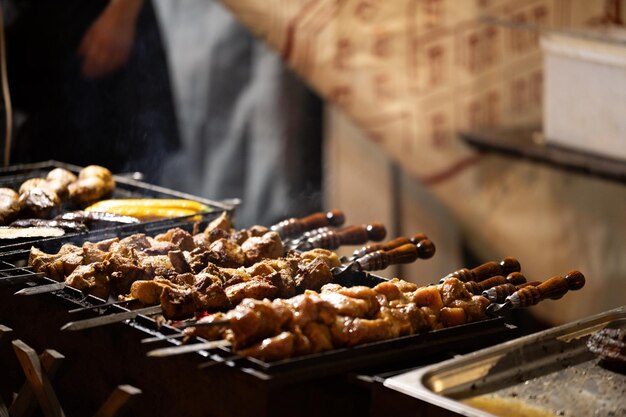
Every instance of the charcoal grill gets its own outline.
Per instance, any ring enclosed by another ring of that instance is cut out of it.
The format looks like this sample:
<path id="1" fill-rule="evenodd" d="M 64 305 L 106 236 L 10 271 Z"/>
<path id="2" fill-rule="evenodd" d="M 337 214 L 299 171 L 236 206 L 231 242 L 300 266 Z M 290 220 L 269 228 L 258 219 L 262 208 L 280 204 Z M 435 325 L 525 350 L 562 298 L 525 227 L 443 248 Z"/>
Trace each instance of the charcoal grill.
<path id="1" fill-rule="evenodd" d="M 148 221 L 137 224 L 119 225 L 96 228 L 84 233 L 67 233 L 60 237 L 19 239 L 19 241 L 9 240 L 0 240 L 0 251 L 6 252 L 29 248 L 34 245 L 39 247 L 57 242 L 67 243 L 77 241 L 105 239 L 104 235 L 112 237 L 121 234 L 145 233 L 150 230 L 168 226 L 173 227 L 181 223 L 189 221 L 195 216 L 184 216 L 179 218 Z M 197 201 L 209 207 L 210 212 L 199 214 L 205 216 L 215 211 L 223 211 L 234 212 L 239 200 L 218 201 L 195 196 L 122 176 L 115 175 L 116 188 L 111 198 L 154 198 L 187 199 Z M 38 163 L 15 165 L 0 169 L 0 187 L 6 187 L 16 189 L 27 179 L 46 176 L 49 171 L 55 168 L 64 168 L 76 174 L 83 168 L 78 166 L 52 160 Z"/>
<path id="2" fill-rule="evenodd" d="M 363 393 L 346 381 L 345 374 L 361 369 L 402 366 L 407 367 L 445 352 L 465 352 L 500 342 L 514 336 L 514 329 L 502 317 L 431 332 L 269 363 L 252 358 L 234 356 L 230 349 L 215 349 L 182 356 L 162 359 L 146 358 L 146 352 L 155 347 L 140 344 L 142 337 L 174 335 L 180 331 L 170 326 L 159 326 L 152 317 L 141 316 L 125 322 L 78 332 L 60 332 L 60 327 L 69 321 L 126 311 L 124 307 L 116 305 L 93 311 L 69 314 L 71 308 L 101 304 L 105 301 L 68 287 L 54 293 L 25 297 L 12 296 L 14 292 L 24 287 L 55 282 L 42 277 L 35 283 L 0 287 L 0 299 L 5 300 L 0 307 L 3 324 L 13 328 L 36 349 L 55 348 L 72 360 L 66 375 L 57 382 L 60 392 L 73 392 L 87 381 L 90 387 L 80 394 L 83 400 L 75 404 L 77 416 L 90 405 L 102 402 L 112 388 L 120 384 L 130 384 L 143 390 L 143 394 L 133 407 L 132 414 L 138 416 L 171 415 L 203 416 L 208 415 L 293 415 L 295 409 L 302 415 L 349 415 L 360 408 L 345 405 L 362 399 Z M 155 235 L 175 226 L 190 229 L 194 225 L 173 219 L 165 222 L 154 222 L 111 230 L 101 230 L 88 235 L 73 236 L 63 241 L 47 240 L 36 243 L 41 250 L 53 252 L 69 241 L 76 244 L 139 232 Z M 366 272 L 354 272 L 340 276 L 338 283 L 345 286 L 360 285 L 374 286 L 385 279 Z M 16 249 L 0 255 L 3 269 L 25 264 L 29 251 L 25 249 Z M 162 343 L 177 345 L 182 342 L 168 339 Z M 329 397 L 328 386 L 339 390 Z"/>

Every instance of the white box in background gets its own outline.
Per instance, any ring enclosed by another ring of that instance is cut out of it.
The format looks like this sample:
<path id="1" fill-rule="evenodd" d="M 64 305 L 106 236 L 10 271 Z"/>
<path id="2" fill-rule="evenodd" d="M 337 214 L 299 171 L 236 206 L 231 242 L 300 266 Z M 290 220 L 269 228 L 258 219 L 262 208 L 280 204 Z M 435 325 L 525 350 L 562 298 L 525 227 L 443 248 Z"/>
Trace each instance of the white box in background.
<path id="1" fill-rule="evenodd" d="M 612 32 L 604 40 L 599 32 L 587 32 L 587 36 L 577 35 L 550 34 L 542 37 L 541 44 L 545 54 L 544 68 L 544 133 L 547 143 L 552 143 L 613 158 L 626 159 L 626 32 Z"/>

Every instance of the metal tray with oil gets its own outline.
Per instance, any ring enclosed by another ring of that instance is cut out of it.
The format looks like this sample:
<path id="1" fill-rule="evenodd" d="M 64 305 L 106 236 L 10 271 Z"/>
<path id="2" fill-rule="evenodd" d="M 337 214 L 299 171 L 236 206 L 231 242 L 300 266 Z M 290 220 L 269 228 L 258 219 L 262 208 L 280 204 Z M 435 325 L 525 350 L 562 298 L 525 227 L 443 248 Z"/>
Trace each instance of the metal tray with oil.
<path id="1" fill-rule="evenodd" d="M 385 380 L 385 386 L 460 415 L 475 417 L 502 416 L 626 416 L 626 375 L 604 367 L 602 361 L 587 349 L 586 342 L 593 333 L 608 327 L 626 327 L 626 305 L 575 322 L 523 337 L 430 366 L 411 371 Z"/>

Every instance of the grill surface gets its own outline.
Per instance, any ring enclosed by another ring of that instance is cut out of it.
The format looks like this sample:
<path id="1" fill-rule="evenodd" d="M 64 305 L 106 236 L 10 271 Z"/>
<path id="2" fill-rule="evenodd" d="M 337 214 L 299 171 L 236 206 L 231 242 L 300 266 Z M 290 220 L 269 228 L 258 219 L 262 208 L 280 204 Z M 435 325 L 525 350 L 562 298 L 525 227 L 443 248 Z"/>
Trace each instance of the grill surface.
<path id="1" fill-rule="evenodd" d="M 501 317 L 432 332 L 270 363 L 236 356 L 227 348 L 162 359 L 147 358 L 146 353 L 156 345 L 141 345 L 140 339 L 150 336 L 174 334 L 180 331 L 170 326 L 160 326 L 150 317 L 141 316 L 129 321 L 77 332 L 62 332 L 59 328 L 67 322 L 128 310 L 120 306 L 111 306 L 100 310 L 69 314 L 68 310 L 76 307 L 100 304 L 104 301 L 69 287 L 54 293 L 23 297 L 13 296 L 14 292 L 24 287 L 55 282 L 43 277 L 36 282 L 0 287 L 0 316 L 3 324 L 14 329 L 16 338 L 22 338 L 39 352 L 52 347 L 68 358 L 54 384 L 68 415 L 93 415 L 92 404 L 101 404 L 114 387 L 120 384 L 132 384 L 144 392 L 132 407 L 131 415 L 139 416 L 172 415 L 202 416 L 287 415 L 362 415 L 367 413 L 367 394 L 348 381 L 347 374 L 360 369 L 406 367 L 436 358 L 443 352 L 464 352 L 497 343 L 513 336 L 512 328 Z M 57 239 L 49 239 L 29 244 L 50 252 L 58 250 L 62 244 L 70 242 L 79 245 L 86 241 L 96 241 L 113 237 L 123 237 L 137 232 L 152 235 L 163 232 L 172 227 L 193 228 L 192 222 L 170 219 L 98 231 Z M 337 283 L 345 286 L 360 285 L 374 286 L 385 279 L 369 273 L 360 272 L 341 276 Z M 24 266 L 30 250 L 21 247 L 0 254 L 1 267 Z M 7 383 L 19 387 L 22 380 L 20 368 L 7 362 L 10 355 L 0 351 L 0 366 L 7 371 Z M 169 340 L 160 344 L 180 345 L 179 340 Z M 200 370 L 199 365 L 207 363 L 215 365 Z"/>
<path id="2" fill-rule="evenodd" d="M 86 237 L 91 240 L 101 239 L 102 232 L 111 237 L 120 234 L 145 233 L 149 230 L 170 224 L 174 226 L 190 219 L 195 216 L 185 216 L 177 218 L 144 222 L 138 224 L 120 225 L 103 228 L 97 228 L 85 233 L 67 233 L 61 237 L 21 239 L 19 241 L 8 239 L 0 240 L 0 250 L 4 252 L 22 249 L 27 249 L 34 245 L 40 247 L 48 242 L 70 242 L 77 238 L 81 241 Z M 116 183 L 116 188 L 111 198 L 164 198 L 187 199 L 197 201 L 206 205 L 213 211 L 233 211 L 239 201 L 217 201 L 203 198 L 120 176 L 114 176 Z M 0 169 L 0 187 L 6 187 L 16 189 L 27 179 L 46 176 L 49 171 L 55 168 L 64 168 L 76 174 L 80 171 L 81 167 L 54 161 L 47 161 L 33 164 L 16 165 Z M 210 213 L 203 213 L 204 217 Z"/>

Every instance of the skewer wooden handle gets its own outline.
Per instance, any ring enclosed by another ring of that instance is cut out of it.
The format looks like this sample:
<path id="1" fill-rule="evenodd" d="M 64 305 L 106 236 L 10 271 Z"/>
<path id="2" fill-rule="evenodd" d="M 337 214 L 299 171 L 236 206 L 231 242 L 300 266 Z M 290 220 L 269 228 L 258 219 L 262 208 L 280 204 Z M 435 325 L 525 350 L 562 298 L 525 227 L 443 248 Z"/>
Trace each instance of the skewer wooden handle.
<path id="1" fill-rule="evenodd" d="M 515 285 L 508 282 L 504 284 L 493 287 L 485 290 L 481 294 L 491 302 L 500 303 L 504 302 L 508 296 L 512 294 L 516 291 L 526 286 L 530 285 L 537 286 L 541 284 L 541 281 L 534 281 L 516 285 Z"/>
<path id="2" fill-rule="evenodd" d="M 313 237 L 307 240 L 306 243 L 313 248 L 335 249 L 343 245 L 355 245 L 362 244 L 370 240 L 377 241 L 384 239 L 386 232 L 385 226 L 379 223 L 369 225 L 353 226 L 346 227 L 339 230 L 332 230 Z"/>
<path id="3" fill-rule="evenodd" d="M 441 281 L 453 277 L 465 282 L 471 281 L 480 282 L 490 277 L 498 275 L 506 276 L 511 273 L 520 271 L 521 267 L 517 259 L 510 257 L 504 257 L 499 263 L 492 261 L 483 264 L 475 268 L 471 269 L 464 268 L 453 272 L 444 277 Z"/>
<path id="4" fill-rule="evenodd" d="M 428 259 L 432 257 L 435 253 L 436 249 L 434 244 L 431 240 L 427 239 L 423 239 L 416 244 L 416 247 L 418 251 L 418 259 Z"/>
<path id="5" fill-rule="evenodd" d="M 578 271 L 572 271 L 564 277 L 556 276 L 551 278 L 537 286 L 528 285 L 516 291 L 505 300 L 511 303 L 513 307 L 517 308 L 531 306 L 536 304 L 541 301 L 549 298 L 554 299 L 560 298 L 570 290 L 579 290 L 585 285 L 585 278 L 583 274 Z"/>
<path id="6" fill-rule="evenodd" d="M 292 218 L 282 221 L 275 225 L 271 226 L 271 230 L 275 231 L 283 238 L 287 238 L 302 234 L 305 231 L 327 226 L 341 226 L 345 221 L 345 217 L 342 211 L 335 209 L 325 213 L 320 212 L 301 218 Z"/>
<path id="7" fill-rule="evenodd" d="M 393 264 L 411 263 L 418 259 L 419 255 L 417 247 L 412 243 L 408 243 L 389 251 L 380 250 L 367 254 L 363 257 L 358 259 L 357 262 L 363 270 L 369 271 L 382 270 Z"/>
<path id="8" fill-rule="evenodd" d="M 411 238 L 405 237 L 404 236 L 396 238 L 384 243 L 366 245 L 359 249 L 353 252 L 353 258 L 359 258 L 365 256 L 366 254 L 374 252 L 379 250 L 388 251 L 409 243 L 417 244 L 423 240 L 427 239 L 427 236 L 421 233 L 415 235 Z"/>
<path id="9" fill-rule="evenodd" d="M 526 282 L 526 278 L 522 274 L 518 272 L 513 272 L 506 277 L 499 275 L 492 277 L 480 282 L 470 281 L 465 283 L 466 289 L 473 294 L 477 295 L 481 295 L 485 291 L 493 287 L 507 284 L 507 283 L 515 287 L 517 285 L 523 284 Z"/>

